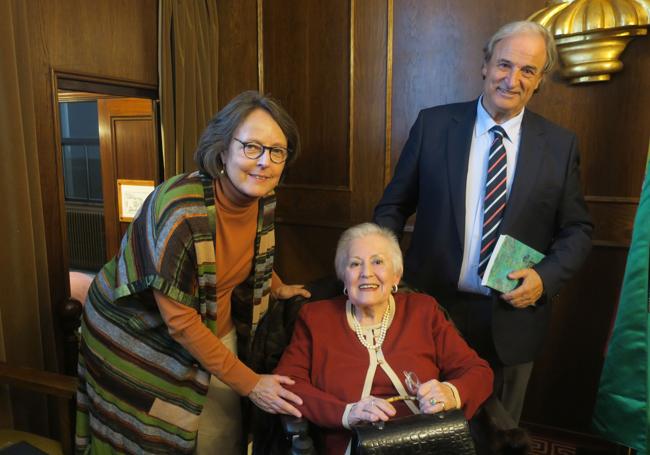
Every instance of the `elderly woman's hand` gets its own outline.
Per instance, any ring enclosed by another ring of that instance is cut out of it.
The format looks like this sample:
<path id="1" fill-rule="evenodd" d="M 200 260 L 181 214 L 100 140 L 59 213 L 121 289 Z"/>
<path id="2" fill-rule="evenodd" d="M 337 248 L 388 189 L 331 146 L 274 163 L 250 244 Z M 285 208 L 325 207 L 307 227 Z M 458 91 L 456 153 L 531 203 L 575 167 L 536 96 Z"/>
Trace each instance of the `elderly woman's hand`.
<path id="1" fill-rule="evenodd" d="M 435 379 L 429 381 L 422 384 L 419 388 L 417 394 L 420 410 L 424 413 L 433 414 L 446 410 L 458 408 L 453 392 L 449 386 Z"/>
<path id="2" fill-rule="evenodd" d="M 292 392 L 282 387 L 282 384 L 292 385 L 296 382 L 287 376 L 275 375 L 261 375 L 261 378 L 248 396 L 255 405 L 266 412 L 276 414 L 290 414 L 301 418 L 301 412 L 290 403 L 292 402 L 299 405 L 303 403 L 301 398 Z"/>
<path id="3" fill-rule="evenodd" d="M 387 421 L 391 417 L 395 415 L 396 411 L 394 407 L 386 400 L 370 396 L 368 397 L 364 398 L 353 405 L 348 415 L 348 423 L 350 426 L 365 422 Z"/>
<path id="4" fill-rule="evenodd" d="M 277 299 L 285 300 L 293 297 L 297 295 L 307 298 L 311 297 L 310 292 L 306 289 L 304 289 L 304 285 L 282 285 L 273 291 L 273 296 Z"/>

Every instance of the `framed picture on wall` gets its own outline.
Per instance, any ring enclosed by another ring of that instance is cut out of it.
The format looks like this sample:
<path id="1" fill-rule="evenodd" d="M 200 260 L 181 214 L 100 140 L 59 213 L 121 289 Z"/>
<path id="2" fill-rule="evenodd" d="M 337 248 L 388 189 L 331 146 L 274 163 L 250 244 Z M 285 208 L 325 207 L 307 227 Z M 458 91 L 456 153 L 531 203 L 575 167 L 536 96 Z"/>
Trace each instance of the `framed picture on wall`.
<path id="1" fill-rule="evenodd" d="M 153 191 L 156 183 L 152 180 L 139 180 L 117 179 L 118 206 L 119 222 L 128 222 L 132 221 L 148 195 Z"/>

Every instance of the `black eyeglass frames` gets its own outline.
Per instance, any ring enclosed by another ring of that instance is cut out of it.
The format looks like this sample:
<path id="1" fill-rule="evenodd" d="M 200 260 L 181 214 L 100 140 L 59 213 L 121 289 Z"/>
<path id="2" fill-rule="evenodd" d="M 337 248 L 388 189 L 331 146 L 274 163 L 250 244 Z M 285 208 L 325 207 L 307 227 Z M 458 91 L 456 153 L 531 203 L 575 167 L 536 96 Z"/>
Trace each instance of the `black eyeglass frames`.
<path id="1" fill-rule="evenodd" d="M 242 146 L 244 154 L 247 158 L 254 160 L 260 157 L 268 150 L 272 162 L 276 164 L 281 164 L 287 160 L 289 153 L 287 148 L 275 146 L 265 146 L 256 142 L 245 142 L 233 137 L 233 139 L 240 143 Z"/>

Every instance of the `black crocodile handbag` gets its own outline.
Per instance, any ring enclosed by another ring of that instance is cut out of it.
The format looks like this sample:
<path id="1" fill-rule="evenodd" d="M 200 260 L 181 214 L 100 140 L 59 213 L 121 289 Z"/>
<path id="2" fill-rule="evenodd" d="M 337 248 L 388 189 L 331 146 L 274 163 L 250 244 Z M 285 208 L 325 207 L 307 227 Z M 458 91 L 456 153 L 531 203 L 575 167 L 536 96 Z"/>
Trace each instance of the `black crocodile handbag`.
<path id="1" fill-rule="evenodd" d="M 383 454 L 414 454 L 459 455 L 475 455 L 476 453 L 468 424 L 461 410 L 453 410 L 436 414 L 419 414 L 387 421 L 382 425 L 367 424 L 354 427 L 353 453 L 368 455 Z"/>

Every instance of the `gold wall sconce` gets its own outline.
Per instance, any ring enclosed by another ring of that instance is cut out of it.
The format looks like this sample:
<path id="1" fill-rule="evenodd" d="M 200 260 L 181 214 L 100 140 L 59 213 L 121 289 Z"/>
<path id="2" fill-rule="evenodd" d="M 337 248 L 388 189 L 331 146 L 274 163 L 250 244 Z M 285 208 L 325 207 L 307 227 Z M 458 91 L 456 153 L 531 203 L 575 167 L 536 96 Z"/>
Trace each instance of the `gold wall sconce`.
<path id="1" fill-rule="evenodd" d="M 626 46 L 634 37 L 647 35 L 647 28 L 650 24 L 650 0 L 549 0 L 545 8 L 533 14 L 529 19 L 543 25 L 554 35 L 562 67 L 561 74 L 573 84 L 589 82 L 606 81 L 611 78 L 611 74 L 622 70 L 623 64 L 619 58 Z"/>

